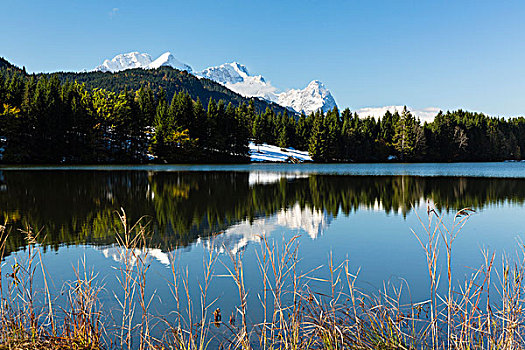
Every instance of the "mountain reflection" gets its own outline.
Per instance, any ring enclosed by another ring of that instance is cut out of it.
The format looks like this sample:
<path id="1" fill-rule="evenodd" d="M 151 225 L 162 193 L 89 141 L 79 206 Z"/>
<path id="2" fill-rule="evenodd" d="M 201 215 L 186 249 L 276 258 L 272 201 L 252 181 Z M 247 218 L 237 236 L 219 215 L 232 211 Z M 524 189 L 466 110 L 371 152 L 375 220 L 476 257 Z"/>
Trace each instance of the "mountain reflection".
<path id="1" fill-rule="evenodd" d="M 171 253 L 167 253 L 158 248 L 147 248 L 143 249 L 135 248 L 132 255 L 131 253 L 128 258 L 131 266 L 134 266 L 139 258 L 143 259 L 147 256 L 158 261 L 162 264 L 167 266 L 171 265 L 173 259 L 173 255 Z M 105 258 L 109 258 L 117 262 L 123 262 L 127 259 L 125 250 L 117 245 L 112 245 L 105 247 L 101 247 L 100 249 Z"/>
<path id="2" fill-rule="evenodd" d="M 282 209 L 277 213 L 268 217 L 259 218 L 252 221 L 246 220 L 231 226 L 223 231 L 217 232 L 206 238 L 198 238 L 196 243 L 218 252 L 236 254 L 244 250 L 250 242 L 259 242 L 262 236 L 268 236 L 281 229 L 292 231 L 299 234 L 307 234 L 312 239 L 316 239 L 328 226 L 334 217 L 324 212 L 307 207 L 302 208 L 297 204 L 290 208 Z M 166 266 L 170 265 L 176 253 L 172 251 L 168 252 L 164 252 L 157 248 L 151 248 L 141 249 L 135 248 L 131 263 L 134 264 L 138 256 L 146 257 L 146 255 Z M 123 251 L 118 245 L 112 245 L 100 248 L 105 257 L 120 262 L 124 260 Z"/>
<path id="3" fill-rule="evenodd" d="M 259 241 L 262 235 L 269 235 L 275 231 L 282 229 L 293 231 L 301 234 L 306 233 L 313 239 L 317 238 L 332 221 L 333 216 L 324 211 L 314 209 L 307 207 L 302 208 L 297 203 L 293 207 L 279 210 L 276 214 L 256 219 L 252 221 L 246 220 L 234 225 L 202 242 L 208 248 L 221 252 L 228 251 L 234 254 L 244 249 L 250 241 Z"/>
<path id="4" fill-rule="evenodd" d="M 389 214 L 406 215 L 413 207 L 430 200 L 441 210 L 455 210 L 466 207 L 481 208 L 487 205 L 509 202 L 522 204 L 525 198 L 525 179 L 513 179 L 450 177 L 316 175 L 312 174 L 265 172 L 180 172 L 52 170 L 46 171 L 6 171 L 0 173 L 0 213 L 10 229 L 7 250 L 14 251 L 26 245 L 21 229 L 32 228 L 34 232 L 40 232 L 37 239 L 47 247 L 56 248 L 62 244 L 91 244 L 110 247 L 115 243 L 115 233 L 120 230 L 120 222 L 116 212 L 123 208 L 132 224 L 141 218 L 151 231 L 151 247 L 167 251 L 199 241 L 214 249 L 236 251 L 243 249 L 251 241 L 279 229 L 293 230 L 314 238 L 320 235 L 338 215 L 347 215 L 358 210 L 379 210 Z"/>

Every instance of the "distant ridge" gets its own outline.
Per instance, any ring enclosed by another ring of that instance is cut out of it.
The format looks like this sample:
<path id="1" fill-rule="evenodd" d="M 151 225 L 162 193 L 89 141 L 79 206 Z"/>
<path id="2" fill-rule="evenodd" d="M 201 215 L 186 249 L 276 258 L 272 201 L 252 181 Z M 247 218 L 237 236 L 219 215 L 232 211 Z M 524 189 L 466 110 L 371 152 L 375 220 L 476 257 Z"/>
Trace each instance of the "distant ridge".
<path id="1" fill-rule="evenodd" d="M 336 107 L 336 102 L 328 89 L 318 80 L 311 81 L 305 89 L 290 89 L 283 92 L 280 92 L 260 75 L 251 75 L 245 66 L 236 62 L 232 62 L 217 66 L 208 68 L 196 73 L 196 75 L 208 78 L 224 85 L 230 89 L 244 96 L 251 97 L 259 97 L 271 101 L 288 108 L 298 113 L 310 114 L 319 110 L 326 112 Z"/>
<path id="2" fill-rule="evenodd" d="M 99 71 L 83 72 L 59 72 L 51 74 L 57 76 L 61 82 L 71 81 L 69 82 L 77 81 L 85 84 L 88 89 L 102 88 L 111 91 L 119 92 L 125 89 L 132 90 L 138 90 L 144 86 L 149 86 L 155 93 L 163 89 L 169 101 L 175 93 L 184 91 L 190 94 L 191 98 L 195 100 L 199 99 L 206 109 L 210 98 L 216 101 L 222 100 L 226 105 L 231 103 L 235 106 L 253 103 L 257 112 L 264 112 L 268 107 L 278 113 L 284 113 L 287 109 L 275 103 L 257 98 L 248 98 L 240 95 L 230 90 L 224 86 L 218 83 L 208 79 L 200 79 L 186 71 L 182 71 L 168 66 L 162 66 L 157 69 L 129 69 L 115 72 L 115 73 Z M 52 75 L 47 73 L 39 75 Z"/>
<path id="3" fill-rule="evenodd" d="M 96 67 L 93 71 L 110 72 L 119 72 L 124 70 L 137 68 L 150 69 L 156 69 L 165 66 L 171 67 L 183 71 L 192 72 L 192 68 L 188 65 L 183 63 L 176 59 L 174 55 L 169 52 L 166 52 L 154 60 L 152 58 L 148 53 L 132 52 L 117 55 L 113 58 L 111 60 L 107 59 L 100 65 Z"/>
<path id="4" fill-rule="evenodd" d="M 0 57 L 0 69 L 3 69 L 13 71 L 23 72 L 25 70 L 14 65 L 4 58 L 2 57 Z"/>
<path id="5" fill-rule="evenodd" d="M 305 89 L 291 89 L 281 92 L 269 82 L 265 80 L 263 76 L 250 74 L 247 67 L 237 62 L 232 62 L 213 67 L 209 67 L 201 71 L 194 72 L 191 66 L 180 61 L 170 52 L 166 52 L 154 60 L 148 53 L 131 52 L 117 55 L 112 60 L 107 59 L 100 65 L 96 67 L 93 71 L 110 72 L 119 72 L 135 68 L 150 69 L 155 69 L 166 66 L 191 73 L 200 78 L 206 78 L 214 81 L 222 85 L 244 97 L 250 98 L 252 97 L 267 100 L 295 112 L 308 114 L 321 110 L 325 112 L 336 107 L 336 102 L 328 89 L 319 80 L 313 80 Z"/>

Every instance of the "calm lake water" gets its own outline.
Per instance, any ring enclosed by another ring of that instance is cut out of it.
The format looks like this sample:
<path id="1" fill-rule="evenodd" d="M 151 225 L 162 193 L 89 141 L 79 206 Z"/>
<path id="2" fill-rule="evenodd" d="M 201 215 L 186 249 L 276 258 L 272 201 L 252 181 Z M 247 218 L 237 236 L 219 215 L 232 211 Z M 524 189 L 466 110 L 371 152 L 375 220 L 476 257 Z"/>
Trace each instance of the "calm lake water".
<path id="1" fill-rule="evenodd" d="M 7 221 L 10 232 L 4 266 L 8 269 L 27 255 L 26 242 L 19 230 L 30 227 L 36 232 L 45 252 L 43 259 L 56 291 L 66 282 L 74 279 L 74 268 L 81 260 L 98 275 L 97 280 L 106 290 L 101 296 L 107 308 L 117 307 L 113 293 L 118 293 L 117 270 L 120 258 L 115 233 L 122 230 L 116 213 L 123 208 L 132 224 L 142 217 L 151 235 L 148 244 L 151 267 L 148 273 L 148 292 L 155 295 L 151 310 L 166 315 L 174 309 L 174 303 L 168 283 L 173 265 L 176 271 L 187 271 L 190 291 L 198 303 L 199 295 L 198 281 L 202 282 L 203 259 L 210 250 L 219 254 L 209 295 L 210 299 L 219 298 L 215 305 L 223 310 L 223 315 L 229 315 L 239 303 L 236 288 L 230 278 L 223 277 L 230 262 L 230 254 L 243 254 L 250 320 L 256 323 L 261 316 L 258 298 L 263 286 L 257 262 L 261 255 L 261 234 L 282 247 L 283 242 L 298 235 L 299 270 L 305 272 L 323 266 L 311 276 L 328 277 L 327 265 L 331 256 L 336 264 L 348 259 L 351 271 L 359 271 L 358 286 L 372 292 L 382 289 L 383 283 L 399 284 L 407 280 L 413 302 L 425 300 L 429 287 L 424 253 L 411 230 L 423 235 L 420 219 L 426 222 L 428 202 L 441 212 L 447 225 L 451 224 L 457 210 L 468 207 L 476 211 L 458 236 L 453 249 L 454 279 L 459 283 L 482 262 L 481 249 L 493 251 L 499 256 L 505 252 L 510 259 L 518 254 L 519 242 L 525 241 L 525 163 L 481 163 L 477 164 L 377 164 L 323 165 L 319 164 L 285 165 L 266 164 L 215 166 L 5 167 L 0 172 L 0 205 L 2 220 Z M 311 282 L 321 290 L 325 288 L 322 283 Z"/>

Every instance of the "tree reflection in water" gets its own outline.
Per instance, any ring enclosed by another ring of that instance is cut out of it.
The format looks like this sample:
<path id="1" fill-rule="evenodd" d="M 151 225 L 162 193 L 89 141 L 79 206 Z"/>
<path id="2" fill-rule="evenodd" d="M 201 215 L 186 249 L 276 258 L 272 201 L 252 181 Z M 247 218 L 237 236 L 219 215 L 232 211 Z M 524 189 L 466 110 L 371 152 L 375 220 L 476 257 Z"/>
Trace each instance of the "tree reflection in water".
<path id="1" fill-rule="evenodd" d="M 219 234 L 214 244 L 239 250 L 248 242 L 272 227 L 284 227 L 301 230 L 312 237 L 321 234 L 333 218 L 366 208 L 406 216 L 413 207 L 430 200 L 440 210 L 454 211 L 466 207 L 480 209 L 488 205 L 506 202 L 523 203 L 525 196 L 525 179 L 514 179 L 450 177 L 378 176 L 365 176 L 231 172 L 218 171 L 204 172 L 178 172 L 58 170 L 36 171 L 4 170 L 1 177 L 0 192 L 0 206 L 2 218 L 11 227 L 7 251 L 14 251 L 26 245 L 20 230 L 29 227 L 41 232 L 38 238 L 45 247 L 55 249 L 62 244 L 90 244 L 107 246 L 115 242 L 115 233 L 119 226 L 119 220 L 115 212 L 123 207 L 131 221 L 143 217 L 148 222 L 152 235 L 151 244 L 162 250 L 188 245 L 197 240 Z"/>

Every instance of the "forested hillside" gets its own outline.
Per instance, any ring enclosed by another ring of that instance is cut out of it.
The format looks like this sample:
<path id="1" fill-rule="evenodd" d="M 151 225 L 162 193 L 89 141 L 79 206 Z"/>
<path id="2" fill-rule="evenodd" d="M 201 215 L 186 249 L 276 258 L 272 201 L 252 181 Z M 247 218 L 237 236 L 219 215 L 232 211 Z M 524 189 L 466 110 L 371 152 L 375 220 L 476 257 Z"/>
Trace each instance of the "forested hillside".
<path id="1" fill-rule="evenodd" d="M 12 64 L 4 58 L 0 57 L 0 69 L 4 70 L 5 71 L 18 72 L 23 73 L 21 72 L 25 72 L 25 69 L 21 69 Z"/>
<path id="2" fill-rule="evenodd" d="M 83 73 L 65 72 L 53 73 L 62 82 L 74 82 L 85 83 L 86 89 L 103 89 L 117 93 L 124 90 L 138 90 L 142 87 L 150 87 L 154 93 L 158 93 L 162 88 L 165 92 L 168 100 L 171 100 L 175 93 L 183 92 L 187 92 L 193 100 L 208 101 L 210 98 L 216 101 L 223 100 L 225 104 L 232 103 L 235 107 L 243 103 L 248 104 L 252 100 L 255 108 L 258 112 L 264 112 L 267 106 L 276 112 L 284 112 L 285 108 L 274 103 L 256 98 L 246 98 L 230 90 L 218 83 L 205 78 L 200 79 L 185 71 L 180 71 L 170 67 L 161 67 L 157 69 L 130 69 L 115 73 L 107 72 L 87 72 Z"/>
<path id="3" fill-rule="evenodd" d="M 240 162 L 249 160 L 248 145 L 250 141 L 308 150 L 315 162 L 334 162 L 435 161 L 440 162 L 463 161 L 497 161 L 509 159 L 522 159 L 525 148 L 525 118 L 502 119 L 460 110 L 438 114 L 433 122 L 423 124 L 406 109 L 401 114 L 388 112 L 381 118 L 361 118 L 346 108 L 341 114 L 336 107 L 327 113 L 320 112 L 298 116 L 276 111 L 267 105 L 263 113 L 258 110 L 256 101 L 233 100 L 237 95 L 224 88 L 213 90 L 218 85 L 169 68 L 145 71 L 139 69 L 126 71 L 117 74 L 105 73 L 30 75 L 0 59 L 0 155 L 3 163 L 133 163 L 158 162 Z M 160 82 L 168 80 L 173 94 L 171 98 Z M 209 99 L 192 98 L 195 94 L 206 93 Z M 74 77 L 85 77 L 83 82 L 73 81 Z"/>

